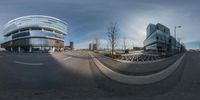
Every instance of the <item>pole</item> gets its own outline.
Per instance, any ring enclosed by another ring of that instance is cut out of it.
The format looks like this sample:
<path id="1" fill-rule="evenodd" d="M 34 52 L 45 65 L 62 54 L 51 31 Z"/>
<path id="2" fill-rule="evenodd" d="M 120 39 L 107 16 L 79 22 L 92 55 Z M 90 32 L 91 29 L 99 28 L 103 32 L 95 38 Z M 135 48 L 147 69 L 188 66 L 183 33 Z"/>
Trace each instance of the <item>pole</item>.
<path id="1" fill-rule="evenodd" d="M 176 40 L 176 25 L 174 28 L 174 37 Z"/>

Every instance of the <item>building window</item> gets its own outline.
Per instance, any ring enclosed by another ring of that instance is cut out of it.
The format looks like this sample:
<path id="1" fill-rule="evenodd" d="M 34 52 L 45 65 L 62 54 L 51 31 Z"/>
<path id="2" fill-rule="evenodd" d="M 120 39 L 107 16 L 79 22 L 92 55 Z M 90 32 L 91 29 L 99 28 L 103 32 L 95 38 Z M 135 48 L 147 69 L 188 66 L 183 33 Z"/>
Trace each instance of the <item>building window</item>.
<path id="1" fill-rule="evenodd" d="M 21 32 L 23 33 L 18 33 L 13 35 L 12 38 L 13 39 L 20 38 L 21 37 L 30 36 L 30 33 L 28 32 Z"/>
<path id="2" fill-rule="evenodd" d="M 156 37 L 157 41 L 159 38 L 157 35 Z"/>

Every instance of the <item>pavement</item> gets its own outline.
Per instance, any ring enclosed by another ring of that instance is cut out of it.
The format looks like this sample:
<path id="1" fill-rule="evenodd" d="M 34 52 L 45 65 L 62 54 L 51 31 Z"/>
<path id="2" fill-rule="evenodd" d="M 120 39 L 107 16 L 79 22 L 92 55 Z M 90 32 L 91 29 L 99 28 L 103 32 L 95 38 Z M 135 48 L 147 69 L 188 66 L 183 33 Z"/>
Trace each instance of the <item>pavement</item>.
<path id="1" fill-rule="evenodd" d="M 200 61 L 199 63 L 200 56 L 200 52 L 187 52 L 183 60 L 179 66 L 170 76 L 163 80 L 153 84 L 139 85 L 130 85 L 124 84 L 114 81 L 110 79 L 101 72 L 94 63 L 87 51 L 71 51 L 63 53 L 55 53 L 51 54 L 45 53 L 46 54 L 34 53 L 29 54 L 23 53 L 0 53 L 0 100 L 67 100 L 84 100 L 82 99 L 91 100 L 122 100 L 164 100 L 200 100 L 200 72 L 199 74 L 200 66 Z"/>
<path id="2" fill-rule="evenodd" d="M 147 75 L 162 71 L 163 70 L 167 68 L 179 59 L 183 54 L 183 53 L 175 55 L 171 57 L 166 58 L 159 61 L 146 62 L 138 63 L 125 63 L 112 59 L 108 57 L 103 56 L 102 54 L 94 53 L 92 54 L 102 63 L 109 68 L 117 72 L 128 75 L 135 75 L 140 76 Z"/>
<path id="3" fill-rule="evenodd" d="M 174 72 L 179 66 L 183 59 L 185 55 L 184 53 L 177 61 L 176 61 L 172 64 L 166 68 L 158 72 L 153 73 L 145 75 L 129 75 L 118 72 L 117 72 L 106 66 L 99 61 L 97 57 L 96 57 L 90 53 L 91 56 L 93 60 L 101 72 L 108 77 L 113 80 L 119 82 L 126 84 L 134 85 L 136 84 L 140 85 L 155 83 L 160 81 L 166 78 Z M 160 65 L 155 63 L 154 62 L 154 67 L 158 67 Z M 121 64 L 121 68 L 123 69 L 124 68 L 123 64 Z M 130 65 L 132 66 L 128 66 L 131 67 L 135 67 L 134 65 Z M 148 69 L 149 66 L 145 65 L 147 66 L 143 66 L 146 67 Z M 144 65 L 146 64 L 142 64 L 140 65 Z M 101 58 L 103 58 L 102 56 Z M 166 60 L 165 62 L 167 62 Z"/>

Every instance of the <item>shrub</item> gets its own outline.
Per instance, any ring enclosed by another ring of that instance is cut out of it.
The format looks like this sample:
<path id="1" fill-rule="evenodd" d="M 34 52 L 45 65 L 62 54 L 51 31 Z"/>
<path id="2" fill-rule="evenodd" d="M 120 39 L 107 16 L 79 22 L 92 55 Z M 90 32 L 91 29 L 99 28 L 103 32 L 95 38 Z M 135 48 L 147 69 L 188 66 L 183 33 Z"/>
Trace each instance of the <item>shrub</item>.
<path id="1" fill-rule="evenodd" d="M 113 55 L 108 53 L 103 55 L 114 59 L 120 58 L 122 56 L 119 54 L 115 54 Z"/>

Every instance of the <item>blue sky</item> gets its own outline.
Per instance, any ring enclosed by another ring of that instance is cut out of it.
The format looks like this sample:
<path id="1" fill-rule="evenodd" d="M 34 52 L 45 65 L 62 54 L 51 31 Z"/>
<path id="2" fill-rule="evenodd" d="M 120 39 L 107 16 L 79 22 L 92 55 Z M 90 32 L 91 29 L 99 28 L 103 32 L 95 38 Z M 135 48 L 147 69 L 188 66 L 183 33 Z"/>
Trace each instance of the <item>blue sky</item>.
<path id="1" fill-rule="evenodd" d="M 0 0 L 0 32 L 2 32 L 3 25 L 14 18 L 23 16 L 28 15 L 45 15 L 55 17 L 63 20 L 68 23 L 69 33 L 66 37 L 66 44 L 70 41 L 74 41 L 76 48 L 88 48 L 88 43 L 93 42 L 96 37 L 100 38 L 102 48 L 105 48 L 107 43 L 107 37 L 106 35 L 107 29 L 111 22 L 117 22 L 118 24 L 120 36 L 122 39 L 118 41 L 120 41 L 124 38 L 126 38 L 129 47 L 133 46 L 143 46 L 143 41 L 145 38 L 146 28 L 149 23 L 154 23 L 152 24 L 160 23 L 165 25 L 169 27 L 172 35 L 173 35 L 173 30 L 175 25 L 180 25 L 183 27 L 177 30 L 177 37 L 181 38 L 181 41 L 185 43 L 187 47 L 192 48 L 199 47 L 190 45 L 198 45 L 200 40 L 199 28 L 200 24 L 200 5 L 199 7 L 200 1 L 196 0 L 161 0 L 108 0 L 47 0 Z M 121 48 L 123 44 L 119 44 L 118 47 Z"/>

